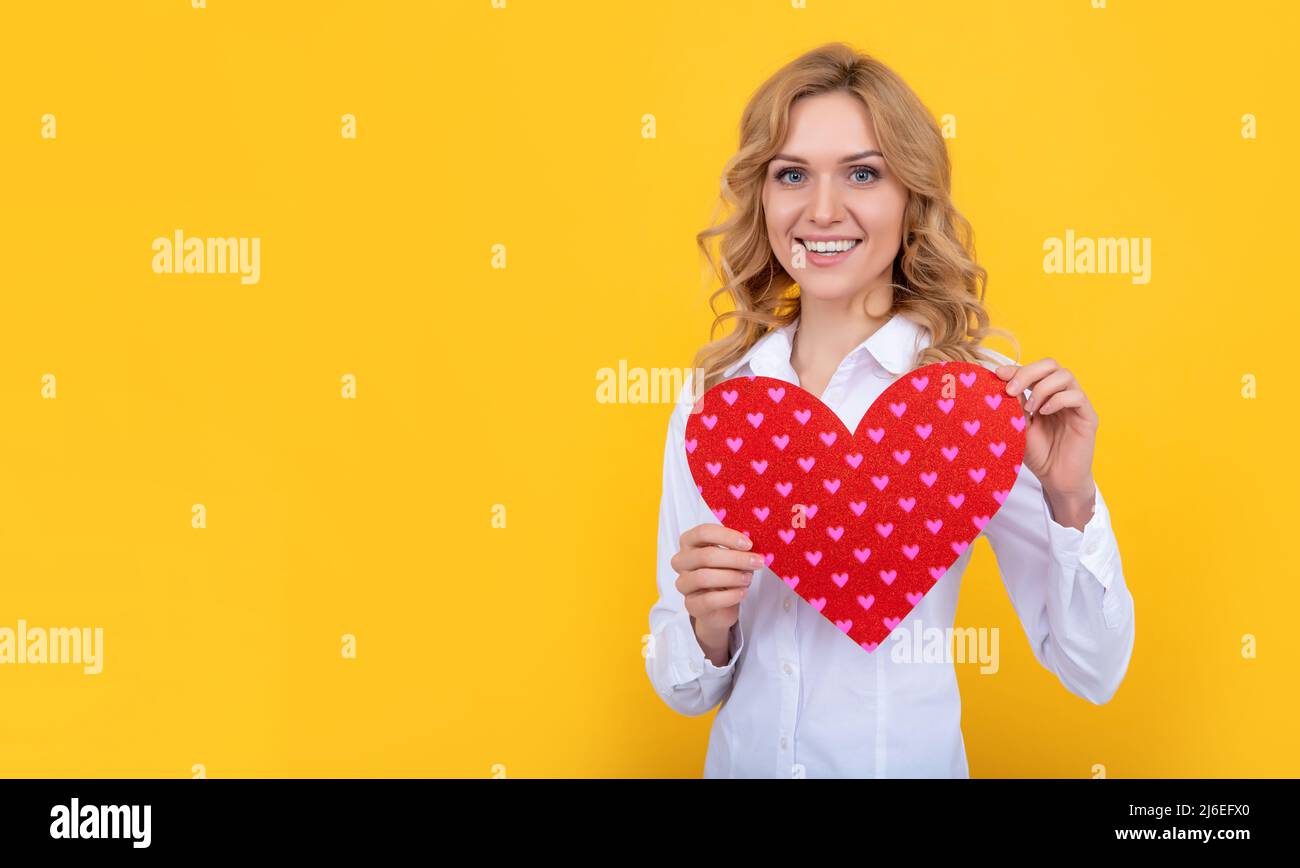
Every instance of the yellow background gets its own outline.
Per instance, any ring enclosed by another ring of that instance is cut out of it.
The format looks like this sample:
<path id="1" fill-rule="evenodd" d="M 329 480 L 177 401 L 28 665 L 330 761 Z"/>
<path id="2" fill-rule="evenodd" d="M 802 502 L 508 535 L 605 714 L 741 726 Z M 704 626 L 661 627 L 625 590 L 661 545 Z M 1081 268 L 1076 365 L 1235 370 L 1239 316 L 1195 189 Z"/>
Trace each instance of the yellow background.
<path id="1" fill-rule="evenodd" d="M 597 403 L 599 368 L 688 366 L 709 325 L 694 234 L 707 224 L 744 101 L 784 61 L 827 40 L 846 40 L 892 64 L 937 115 L 954 114 L 955 201 L 974 224 L 995 324 L 1016 332 L 1026 361 L 1051 355 L 1075 372 L 1101 415 L 1095 474 L 1110 506 L 1136 608 L 1137 643 L 1126 681 L 1102 708 L 1071 695 L 1033 659 L 984 541 L 966 577 L 957 625 L 1001 627 L 1000 675 L 958 665 L 971 775 L 1088 777 L 1099 762 L 1110 777 L 1300 775 L 1296 740 L 1295 390 L 1295 5 L 1283 2 L 987 2 L 719 0 L 437 2 L 109 2 L 6 3 L 0 28 L 0 263 L 0 626 L 103 626 L 104 673 L 87 677 L 77 666 L 0 666 L 0 775 L 188 777 L 197 762 L 212 776 L 588 776 L 698 776 L 712 719 L 677 716 L 651 691 L 640 650 L 652 602 L 662 449 L 670 405 Z M 243 286 L 235 275 L 154 275 L 150 241 L 174 232 L 262 238 L 261 283 Z M 1043 274 L 1042 240 L 1075 234 L 1152 238 L 1152 276 Z M 1241 138 L 1242 114 L 1258 116 L 1258 140 Z M 339 397 L 344 373 L 358 376 L 357 400 Z M 342 659 L 341 634 L 356 634 L 358 659 Z M 43 114 L 57 115 L 57 139 L 40 138 Z M 43 374 L 57 375 L 58 398 L 40 397 Z M 491 245 L 506 244 L 507 268 L 491 268 Z M 1258 399 L 1241 397 L 1242 375 L 1258 377 Z M 357 115 L 357 140 L 339 135 L 345 113 Z M 192 504 L 207 506 L 207 528 L 190 527 Z M 1240 654 L 1245 633 L 1258 637 L 1258 660 Z M 490 527 L 494 503 L 506 505 L 507 528 Z M 656 116 L 657 138 L 641 138 L 643 114 Z"/>

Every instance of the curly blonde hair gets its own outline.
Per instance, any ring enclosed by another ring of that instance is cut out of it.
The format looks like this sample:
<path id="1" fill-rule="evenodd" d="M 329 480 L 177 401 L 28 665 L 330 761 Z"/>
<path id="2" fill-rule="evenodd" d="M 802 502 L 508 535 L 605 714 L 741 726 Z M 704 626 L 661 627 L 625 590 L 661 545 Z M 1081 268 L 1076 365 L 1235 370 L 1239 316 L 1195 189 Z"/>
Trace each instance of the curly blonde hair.
<path id="1" fill-rule="evenodd" d="M 767 165 L 779 151 L 787 133 L 791 106 L 800 98 L 839 90 L 855 95 L 864 103 L 875 127 L 886 165 L 910 192 L 902 221 L 902 244 L 893 264 L 894 313 L 903 313 L 929 330 L 930 344 L 917 354 L 916 367 L 941 361 L 987 362 L 993 353 L 979 345 L 989 334 L 1002 334 L 1018 346 L 1012 333 L 991 327 L 983 302 L 987 273 L 975 260 L 972 227 L 952 204 L 950 160 L 940 127 L 913 90 L 890 67 L 844 43 L 827 43 L 787 63 L 758 88 L 744 110 L 740 125 L 740 148 L 723 169 L 720 198 L 711 227 L 697 234 L 697 243 L 708 262 L 711 278 L 723 284 L 708 297 L 714 317 L 709 342 L 696 353 L 694 368 L 704 374 L 693 390 L 698 396 L 721 380 L 725 370 L 770 330 L 787 325 L 799 316 L 800 302 L 795 280 L 785 271 L 768 241 L 761 198 Z M 721 340 L 713 337 L 728 320 L 736 320 L 736 327 Z M 734 309 L 718 313 L 716 303 L 721 296 L 730 296 Z M 709 240 L 720 235 L 718 258 L 710 251 Z M 721 224 L 716 219 L 725 208 L 732 212 Z"/>

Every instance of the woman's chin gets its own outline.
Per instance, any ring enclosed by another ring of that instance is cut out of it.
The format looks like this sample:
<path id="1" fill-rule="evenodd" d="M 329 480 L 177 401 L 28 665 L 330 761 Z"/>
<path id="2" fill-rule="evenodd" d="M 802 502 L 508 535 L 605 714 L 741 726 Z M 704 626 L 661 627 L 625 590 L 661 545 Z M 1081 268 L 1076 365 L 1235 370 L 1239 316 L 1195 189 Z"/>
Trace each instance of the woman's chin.
<path id="1" fill-rule="evenodd" d="M 855 285 L 847 281 L 810 280 L 806 283 L 799 282 L 800 296 L 821 301 L 833 301 L 850 299 L 858 292 Z"/>

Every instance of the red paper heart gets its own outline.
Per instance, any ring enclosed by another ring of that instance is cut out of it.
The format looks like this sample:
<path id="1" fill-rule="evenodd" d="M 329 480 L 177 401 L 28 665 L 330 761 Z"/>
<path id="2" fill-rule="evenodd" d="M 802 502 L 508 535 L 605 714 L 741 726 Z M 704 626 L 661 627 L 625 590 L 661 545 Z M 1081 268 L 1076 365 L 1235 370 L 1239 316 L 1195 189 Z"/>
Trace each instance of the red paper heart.
<path id="1" fill-rule="evenodd" d="M 689 416 L 684 439 L 691 471 L 703 498 L 722 524 L 749 536 L 769 567 L 802 597 L 864 649 L 873 651 L 957 560 L 1002 505 L 1015 482 L 1025 450 L 1025 417 L 1017 398 L 1005 394 L 1005 382 L 979 364 L 944 361 L 922 367 L 891 383 L 866 411 L 853 436 L 834 413 L 809 392 L 781 380 L 753 375 L 724 381 L 706 392 Z"/>

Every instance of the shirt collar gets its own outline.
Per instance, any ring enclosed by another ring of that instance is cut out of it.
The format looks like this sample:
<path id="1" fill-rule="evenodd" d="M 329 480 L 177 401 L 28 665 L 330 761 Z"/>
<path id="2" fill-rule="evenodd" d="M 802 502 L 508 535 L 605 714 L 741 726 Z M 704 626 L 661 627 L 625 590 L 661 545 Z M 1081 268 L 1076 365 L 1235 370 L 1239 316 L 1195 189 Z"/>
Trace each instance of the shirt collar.
<path id="1" fill-rule="evenodd" d="M 928 330 L 897 311 L 889 320 L 850 352 L 848 358 L 854 358 L 868 352 L 886 371 L 896 376 L 912 370 L 917 352 L 929 344 Z M 724 373 L 724 378 L 730 378 L 747 363 L 755 374 L 771 376 L 789 367 L 794 337 L 801 319 L 797 317 L 790 324 L 770 331 L 752 345 L 743 357 L 729 366 Z"/>
<path id="2" fill-rule="evenodd" d="M 788 363 L 792 353 L 793 339 L 799 323 L 797 316 L 791 323 L 770 331 L 754 343 L 744 355 L 725 370 L 723 379 L 731 377 L 747 363 L 757 374 L 759 367 L 766 371 L 771 369 L 772 363 L 776 363 L 783 359 Z"/>

